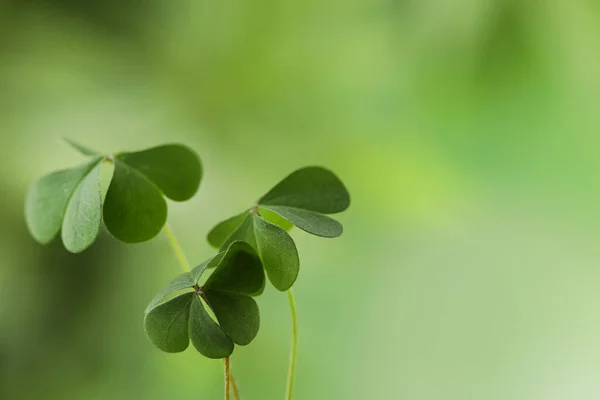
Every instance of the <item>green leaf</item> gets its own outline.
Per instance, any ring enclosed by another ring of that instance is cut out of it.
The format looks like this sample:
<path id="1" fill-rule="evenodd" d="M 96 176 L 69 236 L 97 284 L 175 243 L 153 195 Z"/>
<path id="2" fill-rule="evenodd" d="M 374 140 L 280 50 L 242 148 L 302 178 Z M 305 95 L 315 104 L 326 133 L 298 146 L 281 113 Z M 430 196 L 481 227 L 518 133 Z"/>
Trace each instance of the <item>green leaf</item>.
<path id="1" fill-rule="evenodd" d="M 98 152 L 80 144 L 68 138 L 64 137 L 63 136 L 63 140 L 77 151 L 86 156 L 99 156 L 102 155 Z"/>
<path id="2" fill-rule="evenodd" d="M 228 334 L 213 320 L 205 309 L 198 296 L 194 294 L 190 312 L 189 329 L 190 336 L 192 343 L 197 350 L 206 357 L 215 359 L 228 357 L 232 354 L 234 347 L 234 343 Z"/>
<path id="3" fill-rule="evenodd" d="M 146 308 L 146 323 L 148 338 L 162 350 L 172 352 L 185 350 L 178 325 L 184 316 L 175 315 L 175 310 L 183 310 L 183 299 L 180 304 L 175 300 L 190 295 L 194 298 L 188 310 L 189 318 L 189 334 L 196 349 L 207 357 L 214 358 L 222 358 L 228 356 L 233 350 L 234 342 L 243 345 L 249 344 L 257 335 L 260 324 L 259 310 L 255 301 L 249 296 L 260 290 L 264 285 L 264 273 L 259 257 L 251 246 L 243 242 L 235 242 L 224 251 L 195 268 L 189 273 L 185 273 L 177 277 L 155 296 Z M 205 270 L 212 266 L 217 267 L 202 288 L 195 286 Z M 194 291 L 161 303 L 164 298 L 179 290 L 186 290 L 194 287 Z M 214 312 L 218 323 L 213 320 L 207 312 L 201 300 L 201 295 Z"/>
<path id="4" fill-rule="evenodd" d="M 261 206 L 261 216 L 268 209 L 284 218 L 303 230 L 309 233 L 323 237 L 331 238 L 340 236 L 343 232 L 343 226 L 337 221 L 327 216 L 317 213 L 297 208 L 281 206 Z"/>
<path id="5" fill-rule="evenodd" d="M 321 167 L 306 167 L 293 172 L 279 183 L 259 200 L 259 205 L 285 206 L 303 209 L 326 214 L 331 214 L 343 211 L 350 205 L 350 199 L 349 194 L 341 181 L 330 171 Z"/>
<path id="6" fill-rule="evenodd" d="M 207 238 L 210 245 L 216 248 L 222 248 L 226 242 L 232 242 L 228 240 L 231 236 L 240 226 L 248 215 L 250 210 L 247 210 L 242 213 L 221 222 L 212 228 L 212 230 L 208 233 Z M 279 226 L 287 231 L 293 227 L 293 224 L 289 222 L 275 212 L 265 209 L 265 211 L 260 214 L 266 221 Z"/>
<path id="7" fill-rule="evenodd" d="M 211 258 L 194 268 L 189 272 L 185 272 L 174 279 L 165 287 L 155 295 L 148 305 L 145 312 L 148 313 L 153 308 L 160 303 L 162 299 L 177 291 L 188 289 L 192 289 L 198 282 L 204 272 L 208 268 L 213 267 L 218 265 L 226 252 L 222 252 Z"/>
<path id="8" fill-rule="evenodd" d="M 115 163 L 115 168 L 113 178 L 107 193 L 104 205 L 104 222 L 110 233 L 122 241 L 129 243 L 136 243 L 146 241 L 156 236 L 161 230 L 167 220 L 167 204 L 159 190 L 143 175 L 125 163 L 117 159 Z"/>
<path id="9" fill-rule="evenodd" d="M 213 290 L 206 290 L 205 295 L 222 328 L 226 331 L 235 343 L 241 345 L 247 345 L 251 343 L 257 335 L 260 327 L 260 319 L 259 310 L 255 300 L 250 297 L 243 295 Z"/>
<path id="10" fill-rule="evenodd" d="M 176 201 L 184 201 L 190 199 L 198 190 L 202 176 L 202 166 L 196 153 L 186 146 L 175 144 L 168 144 L 137 152 L 124 153 L 118 154 L 116 158 L 137 171 L 158 187 L 166 197 Z"/>
<path id="11" fill-rule="evenodd" d="M 257 249 L 269 279 L 275 288 L 281 291 L 286 291 L 292 286 L 297 278 L 299 271 L 299 259 L 297 250 L 294 242 L 286 231 L 275 225 L 269 223 L 253 213 L 252 217 L 254 222 L 255 234 Z"/>
<path id="12" fill-rule="evenodd" d="M 208 301 L 209 305 L 215 314 L 221 326 L 231 337 L 236 344 L 247 345 L 256 337 L 260 324 L 259 311 L 255 301 L 250 296 L 258 292 L 264 287 L 265 279 L 262 264 L 255 250 L 246 242 L 236 241 L 229 245 L 217 267 L 202 288 Z"/>
<path id="13" fill-rule="evenodd" d="M 231 234 L 221 247 L 221 252 L 227 249 L 231 243 L 238 241 L 246 242 L 250 245 L 258 252 L 258 248 L 256 242 L 254 227 L 254 220 L 253 215 L 256 213 L 248 213 L 243 221 L 239 226 L 236 231 Z"/>
<path id="14" fill-rule="evenodd" d="M 62 240 L 67 250 L 73 253 L 78 253 L 86 249 L 95 241 L 99 234 L 102 221 L 102 198 L 100 188 L 100 179 L 99 172 L 101 164 L 99 162 L 84 179 L 75 191 L 68 204 L 63 221 L 62 228 Z"/>
<path id="15" fill-rule="evenodd" d="M 258 292 L 263 286 L 265 280 L 262 263 L 255 251 L 248 243 L 238 241 L 233 243 L 229 246 L 216 269 L 205 283 L 204 290 L 213 290 L 246 295 L 251 295 Z"/>
<path id="16" fill-rule="evenodd" d="M 270 281 L 278 290 L 283 291 L 287 290 L 292 286 L 296 279 L 299 271 L 299 259 L 296 247 L 292 239 L 287 232 L 280 227 L 267 222 L 255 213 L 250 213 L 238 229 L 227 241 L 223 246 L 227 246 L 234 241 L 243 241 L 249 244 L 258 252 L 264 268 Z"/>
<path id="17" fill-rule="evenodd" d="M 295 225 L 283 217 L 277 213 L 267 208 L 260 208 L 260 216 L 266 221 L 270 223 L 278 226 L 287 231 L 288 231 Z"/>
<path id="18" fill-rule="evenodd" d="M 56 236 L 60 230 L 62 225 L 65 212 L 71 198 L 82 181 L 86 176 L 101 160 L 101 158 L 95 158 L 94 160 L 73 168 L 57 171 L 44 176 L 40 178 L 33 184 L 28 193 L 26 201 L 25 213 L 26 221 L 28 228 L 35 240 L 43 244 L 49 243 Z"/>
<path id="19" fill-rule="evenodd" d="M 151 300 L 146 309 L 144 313 L 148 313 L 161 302 L 161 300 L 174 292 L 187 289 L 191 289 L 195 283 L 190 273 L 184 273 L 172 280 L 167 286 L 157 293 L 155 297 Z"/>
<path id="20" fill-rule="evenodd" d="M 244 211 L 244 212 L 219 223 L 208 233 L 207 238 L 210 245 L 216 248 L 221 248 L 230 236 L 237 230 L 244 220 L 248 214 L 248 211 Z"/>
<path id="21" fill-rule="evenodd" d="M 163 351 L 171 353 L 181 352 L 188 348 L 190 336 L 189 327 L 191 326 L 190 315 L 190 307 L 193 301 L 197 296 L 193 293 L 188 293 L 177 297 L 154 308 L 146 315 L 144 323 L 147 336 L 154 345 Z"/>
<path id="22" fill-rule="evenodd" d="M 198 266 L 192 269 L 190 273 L 192 277 L 194 284 L 198 283 L 199 279 L 207 268 L 212 268 L 217 267 L 226 252 L 221 252 L 216 255 Z"/>
<path id="23" fill-rule="evenodd" d="M 260 289 L 257 291 L 251 294 L 251 296 L 255 297 L 259 296 L 263 294 L 266 286 L 266 280 L 267 279 L 263 280 L 263 283 Z"/>

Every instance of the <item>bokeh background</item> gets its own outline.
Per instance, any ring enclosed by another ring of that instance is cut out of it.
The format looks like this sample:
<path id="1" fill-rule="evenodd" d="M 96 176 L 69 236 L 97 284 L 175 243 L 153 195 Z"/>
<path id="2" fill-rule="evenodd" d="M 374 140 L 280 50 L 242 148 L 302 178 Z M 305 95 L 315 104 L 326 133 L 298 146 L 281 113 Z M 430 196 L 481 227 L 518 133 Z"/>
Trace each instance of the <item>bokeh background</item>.
<path id="1" fill-rule="evenodd" d="M 295 289 L 301 321 L 296 399 L 527 400 L 599 399 L 600 391 L 600 4 L 590 0 L 306 0 L 302 1 L 114 0 L 0 0 L 0 399 L 5 400 L 222 399 L 222 365 L 191 351 L 178 355 L 162 354 L 146 340 L 142 327 L 143 309 L 153 294 L 180 271 L 163 235 L 145 244 L 125 246 L 105 233 L 93 247 L 77 257 L 66 253 L 58 242 L 43 248 L 28 235 L 22 212 L 27 187 L 42 173 L 78 164 L 84 159 L 60 140 L 65 136 L 102 151 L 136 150 L 168 142 L 184 142 L 199 152 L 206 170 L 201 190 L 191 202 L 170 205 L 169 220 L 189 257 L 196 265 L 213 254 L 204 235 L 217 222 L 245 208 L 290 171 L 305 165 L 324 165 L 334 170 L 351 190 L 353 205 L 340 217 L 346 232 L 340 239 L 324 240 L 293 230 L 301 255 L 301 273 Z M 270 289 L 260 298 L 262 329 L 252 346 L 237 349 L 231 361 L 245 400 L 283 399 L 289 344 L 290 325 L 286 295 Z"/>

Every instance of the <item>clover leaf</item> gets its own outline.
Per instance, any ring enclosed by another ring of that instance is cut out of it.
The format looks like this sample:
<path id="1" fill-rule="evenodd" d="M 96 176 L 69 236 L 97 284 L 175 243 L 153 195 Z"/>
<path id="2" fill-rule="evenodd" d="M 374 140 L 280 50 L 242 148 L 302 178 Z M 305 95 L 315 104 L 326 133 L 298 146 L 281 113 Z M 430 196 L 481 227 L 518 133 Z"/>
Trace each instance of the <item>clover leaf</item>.
<path id="1" fill-rule="evenodd" d="M 156 295 L 146 309 L 144 323 L 147 336 L 154 345 L 165 352 L 175 353 L 186 350 L 190 341 L 199 352 L 209 358 L 226 358 L 233 352 L 235 344 L 248 345 L 256 336 L 260 326 L 260 319 L 258 306 L 252 296 L 261 290 L 265 280 L 263 268 L 259 257 L 249 244 L 238 241 L 230 244 L 226 250 L 187 273 L 182 274 Z M 217 267 L 201 287 L 198 282 L 208 267 Z M 210 308 L 216 317 L 216 322 L 212 319 L 206 309 L 205 304 Z M 186 292 L 166 301 L 171 295 L 182 290 Z"/>
<path id="2" fill-rule="evenodd" d="M 122 241 L 132 243 L 147 241 L 157 235 L 165 224 L 167 216 L 167 205 L 163 195 L 174 201 L 184 201 L 190 199 L 198 189 L 202 174 L 201 164 L 197 156 L 187 147 L 180 145 L 165 145 L 138 152 L 117 154 L 114 158 L 115 171 L 104 202 L 104 221 L 109 232 Z"/>
<path id="3" fill-rule="evenodd" d="M 292 173 L 273 188 L 258 201 L 259 207 L 273 211 L 306 232 L 323 237 L 336 237 L 341 235 L 343 231 L 342 225 L 333 219 L 321 214 L 332 214 L 341 212 L 348 208 L 350 204 L 349 194 L 341 181 L 329 170 L 319 167 L 306 167 Z"/>
<path id="4" fill-rule="evenodd" d="M 62 229 L 62 237 L 65 247 L 70 251 L 76 253 L 83 251 L 94 242 L 99 233 L 102 219 L 101 198 L 99 168 L 103 158 L 95 157 L 90 161 L 74 168 L 57 171 L 41 177 L 32 185 L 27 196 L 25 209 L 26 223 L 34 239 L 43 244 L 49 243 Z"/>
<path id="5" fill-rule="evenodd" d="M 226 241 L 221 248 L 226 248 L 231 243 L 235 241 L 244 241 L 253 247 L 259 254 L 268 277 L 274 287 L 281 291 L 284 291 L 290 288 L 296 280 L 299 270 L 299 259 L 296 247 L 292 239 L 286 231 L 280 227 L 266 221 L 255 212 L 250 212 L 245 217 L 241 224 Z"/>
<path id="6" fill-rule="evenodd" d="M 221 248 L 227 240 L 240 226 L 251 210 L 247 210 L 242 213 L 228 219 L 218 224 L 208 233 L 207 240 L 214 248 Z M 285 219 L 278 214 L 272 211 L 265 209 L 261 209 L 261 216 L 265 221 L 278 226 L 288 232 L 294 225 Z"/>
<path id="7" fill-rule="evenodd" d="M 207 239 L 212 246 L 223 249 L 236 240 L 243 240 L 250 244 L 259 254 L 271 283 L 280 291 L 288 290 L 296 280 L 299 270 L 299 259 L 296 247 L 292 239 L 281 226 L 282 219 L 311 234 L 329 238 L 340 236 L 343 232 L 343 227 L 339 222 L 325 215 L 338 213 L 347 209 L 350 203 L 350 197 L 342 182 L 330 171 L 321 167 L 305 167 L 292 173 L 265 194 L 252 209 L 228 219 L 216 225 L 209 233 Z M 279 221 L 275 222 L 273 216 L 279 217 Z"/>
<path id="8" fill-rule="evenodd" d="M 49 242 L 60 232 L 66 249 L 75 253 L 83 251 L 97 239 L 103 219 L 109 232 L 119 240 L 130 243 L 136 243 L 150 240 L 160 232 L 167 220 L 167 205 L 165 197 L 175 201 L 189 200 L 198 190 L 202 176 L 202 167 L 198 156 L 188 147 L 177 144 L 169 144 L 140 151 L 102 156 L 97 152 L 65 138 L 69 144 L 91 160 L 84 164 L 43 176 L 34 183 L 28 193 L 25 210 L 27 225 L 34 238 L 43 245 Z M 114 171 L 104 201 L 100 188 L 100 168 L 103 161 L 114 163 Z"/>

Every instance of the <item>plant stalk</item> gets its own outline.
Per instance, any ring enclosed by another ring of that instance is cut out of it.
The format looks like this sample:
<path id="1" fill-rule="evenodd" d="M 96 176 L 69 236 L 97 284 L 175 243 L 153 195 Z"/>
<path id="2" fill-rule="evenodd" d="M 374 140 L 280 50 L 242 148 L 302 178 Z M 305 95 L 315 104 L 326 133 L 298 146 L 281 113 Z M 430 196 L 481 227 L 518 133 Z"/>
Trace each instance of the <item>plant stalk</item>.
<path id="1" fill-rule="evenodd" d="M 292 400 L 293 391 L 295 375 L 295 371 L 297 355 L 298 339 L 298 330 L 297 315 L 295 298 L 291 289 L 287 291 L 289 301 L 292 320 L 292 343 L 291 347 L 288 371 L 288 375 L 286 395 L 285 400 Z"/>
<path id="2" fill-rule="evenodd" d="M 225 357 L 227 358 L 224 358 L 224 365 L 225 385 L 225 400 L 230 400 L 230 362 L 229 357 Z"/>

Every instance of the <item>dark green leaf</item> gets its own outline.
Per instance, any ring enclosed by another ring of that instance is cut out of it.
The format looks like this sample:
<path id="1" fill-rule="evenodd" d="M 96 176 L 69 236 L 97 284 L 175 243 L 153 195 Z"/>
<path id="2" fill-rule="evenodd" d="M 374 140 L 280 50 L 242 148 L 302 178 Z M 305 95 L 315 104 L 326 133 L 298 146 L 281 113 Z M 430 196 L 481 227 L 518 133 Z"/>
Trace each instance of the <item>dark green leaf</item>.
<path id="1" fill-rule="evenodd" d="M 195 152 L 186 146 L 175 144 L 169 144 L 137 152 L 123 153 L 117 155 L 117 159 L 122 161 L 142 174 L 157 186 L 167 198 L 177 201 L 184 201 L 190 199 L 198 190 L 202 176 L 202 167 L 199 159 Z"/>
<path id="2" fill-rule="evenodd" d="M 292 173 L 278 184 L 259 200 L 259 205 L 264 205 L 285 206 L 304 209 L 316 212 L 327 214 L 337 213 L 345 210 L 350 205 L 350 198 L 346 189 L 340 180 L 329 170 L 319 167 L 307 167 L 298 170 Z"/>
<path id="3" fill-rule="evenodd" d="M 216 255 L 210 259 L 206 261 L 200 265 L 192 269 L 190 273 L 194 282 L 194 284 L 198 283 L 199 279 L 207 268 L 212 268 L 217 267 L 225 253 L 226 252 L 221 252 Z"/>
<path id="4" fill-rule="evenodd" d="M 280 227 L 267 222 L 255 213 L 250 213 L 238 229 L 227 241 L 224 245 L 224 247 L 236 241 L 244 241 L 253 247 L 258 253 L 271 283 L 280 291 L 284 291 L 290 288 L 296 280 L 299 270 L 299 259 L 296 247 L 292 239 L 287 232 Z"/>
<path id="5" fill-rule="evenodd" d="M 150 312 L 154 307 L 160 303 L 162 299 L 175 292 L 178 291 L 192 288 L 195 283 L 190 273 L 184 273 L 173 280 L 164 288 L 159 292 L 155 296 L 150 302 L 146 308 L 145 313 Z"/>
<path id="6" fill-rule="evenodd" d="M 295 225 L 299 228 L 309 233 L 324 237 L 331 238 L 340 236 L 343 232 L 343 226 L 337 221 L 327 216 L 317 213 L 297 208 L 281 206 L 262 206 L 261 211 L 261 215 L 263 215 L 267 208 L 278 214 Z"/>
<path id="7" fill-rule="evenodd" d="M 262 264 L 254 249 L 248 243 L 238 241 L 233 243 L 229 246 L 216 269 L 205 283 L 204 288 L 213 290 L 248 295 L 256 294 L 263 287 L 265 279 Z"/>
<path id="8" fill-rule="evenodd" d="M 237 230 L 244 220 L 248 214 L 248 211 L 245 212 L 230 218 L 216 225 L 208 234 L 207 239 L 210 245 L 216 248 L 221 248 L 230 236 Z"/>
<path id="9" fill-rule="evenodd" d="M 228 239 L 225 241 L 221 247 L 221 251 L 226 250 L 230 244 L 236 241 L 241 241 L 245 242 L 249 244 L 256 250 L 258 250 L 254 231 L 254 213 L 248 213 L 246 217 L 242 223 L 234 233 L 230 235 Z"/>
<path id="10" fill-rule="evenodd" d="M 73 194 L 83 179 L 101 160 L 101 158 L 97 158 L 91 161 L 74 168 L 57 171 L 42 177 L 33 184 L 27 196 L 25 212 L 26 222 L 29 230 L 34 238 L 40 243 L 45 244 L 49 242 L 57 235 L 61 228 L 66 208 Z"/>
<path id="11" fill-rule="evenodd" d="M 190 316 L 190 305 L 197 296 L 193 293 L 188 293 L 177 297 L 154 308 L 145 316 L 145 328 L 147 336 L 154 345 L 163 351 L 171 353 L 182 352 L 188 347 L 190 334 L 189 327 L 191 325 Z"/>
<path id="12" fill-rule="evenodd" d="M 217 266 L 223 257 L 224 252 L 216 255 L 193 269 L 189 272 L 184 273 L 180 275 L 173 280 L 164 288 L 159 292 L 156 295 L 148 305 L 145 312 L 148 313 L 153 308 L 160 303 L 162 299 L 177 291 L 194 288 L 192 287 L 197 284 L 201 276 L 207 268 Z"/>
<path id="13" fill-rule="evenodd" d="M 100 153 L 85 146 L 81 145 L 74 141 L 70 139 L 65 137 L 63 140 L 72 147 L 78 151 L 82 154 L 86 156 L 98 156 L 102 155 Z"/>
<path id="14" fill-rule="evenodd" d="M 223 248 L 225 243 L 231 243 L 230 237 L 241 225 L 249 214 L 249 210 L 247 210 L 242 213 L 221 222 L 212 228 L 207 237 L 207 239 L 210 245 L 216 248 Z M 267 221 L 271 223 L 279 226 L 287 231 L 293 227 L 294 225 L 276 213 L 270 210 L 264 209 L 264 212 L 261 212 L 261 216 Z"/>
<path id="15" fill-rule="evenodd" d="M 210 358 L 224 358 L 231 355 L 234 348 L 234 344 L 232 340 L 224 330 L 213 320 L 205 309 L 198 296 L 194 294 L 190 312 L 189 329 L 190 337 L 193 345 L 203 355 Z"/>
<path id="16" fill-rule="evenodd" d="M 78 253 L 86 249 L 95 241 L 99 234 L 102 221 L 102 201 L 100 189 L 99 163 L 88 174 L 81 182 L 75 191 L 68 204 L 64 217 L 62 227 L 62 240 L 66 249 L 71 252 Z"/>
<path id="17" fill-rule="evenodd" d="M 267 279 L 263 280 L 263 283 L 260 289 L 254 293 L 253 293 L 250 295 L 254 297 L 262 295 L 265 289 L 266 285 L 266 280 Z"/>
<path id="18" fill-rule="evenodd" d="M 205 294 L 209 302 L 210 306 L 215 314 L 222 328 L 226 331 L 236 344 L 243 345 L 248 345 L 256 336 L 259 330 L 260 324 L 259 310 L 255 300 L 249 297 L 242 295 L 211 290 L 206 290 Z"/>
<path id="19" fill-rule="evenodd" d="M 142 242 L 151 239 L 157 235 L 165 224 L 167 217 L 167 207 L 166 202 L 159 190 L 143 175 L 123 162 L 115 159 L 115 168 L 113 178 L 107 193 L 104 206 L 104 221 L 107 228 L 116 238 L 128 243 Z"/>
<path id="20" fill-rule="evenodd" d="M 275 225 L 269 223 L 253 213 L 257 249 L 269 279 L 275 288 L 281 291 L 288 290 L 294 283 L 298 275 L 299 269 L 299 259 L 295 243 L 286 231 Z"/>

